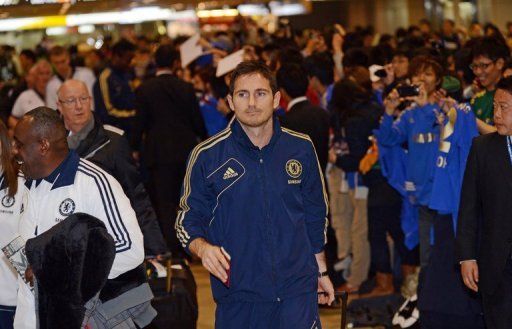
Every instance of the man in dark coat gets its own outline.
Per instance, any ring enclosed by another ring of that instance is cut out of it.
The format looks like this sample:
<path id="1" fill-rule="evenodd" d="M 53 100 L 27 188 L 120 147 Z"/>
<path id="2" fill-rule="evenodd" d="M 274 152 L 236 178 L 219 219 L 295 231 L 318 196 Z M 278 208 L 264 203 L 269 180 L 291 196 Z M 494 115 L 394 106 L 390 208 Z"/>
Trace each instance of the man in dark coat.
<path id="1" fill-rule="evenodd" d="M 148 189 L 155 207 L 162 231 L 172 253 L 181 253 L 182 249 L 177 239 L 174 226 L 181 186 L 185 175 L 186 161 L 190 152 L 200 140 L 205 139 L 207 135 L 197 99 L 192 85 L 181 80 L 172 73 L 172 66 L 178 61 L 178 54 L 171 46 L 162 46 L 155 52 L 155 60 L 157 67 L 156 77 L 143 82 L 136 92 L 136 106 L 137 110 L 136 125 L 133 144 L 136 151 L 140 151 L 143 137 L 145 137 L 143 149 L 142 163 L 148 168 L 150 177 Z"/>
<path id="2" fill-rule="evenodd" d="M 471 290 L 481 292 L 487 329 L 512 328 L 512 315 L 510 311 L 512 304 L 512 223 L 510 216 L 512 209 L 510 198 L 512 187 L 512 78 L 508 77 L 499 81 L 494 98 L 494 122 L 498 132 L 480 136 L 473 140 L 464 175 L 458 221 L 456 247 L 458 260 L 461 265 L 461 272 L 464 283 Z"/>
<path id="3" fill-rule="evenodd" d="M 307 73 L 299 64 L 288 64 L 281 67 L 278 71 L 276 76 L 282 97 L 288 102 L 288 108 L 286 114 L 281 118 L 281 122 L 284 127 L 309 135 L 315 147 L 322 170 L 325 173 L 327 163 L 329 136 L 329 114 L 323 109 L 310 103 L 306 96 L 308 85 Z"/>
<path id="4" fill-rule="evenodd" d="M 151 203 L 131 156 L 131 150 L 122 130 L 108 125 L 103 126 L 94 116 L 91 110 L 91 97 L 85 84 L 77 80 L 67 80 L 59 89 L 57 106 L 63 117 L 66 127 L 70 132 L 68 142 L 70 149 L 74 149 L 80 157 L 84 158 L 96 164 L 116 178 L 120 183 L 131 203 L 136 213 L 138 221 L 144 236 L 144 244 L 146 255 L 158 255 L 166 252 L 167 248 L 164 241 Z"/>

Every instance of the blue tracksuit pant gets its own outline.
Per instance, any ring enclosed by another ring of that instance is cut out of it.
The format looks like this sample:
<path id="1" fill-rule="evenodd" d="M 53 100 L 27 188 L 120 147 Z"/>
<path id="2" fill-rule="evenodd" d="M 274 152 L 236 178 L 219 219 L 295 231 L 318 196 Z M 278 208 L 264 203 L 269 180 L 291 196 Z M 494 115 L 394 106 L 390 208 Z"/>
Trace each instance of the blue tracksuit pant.
<path id="1" fill-rule="evenodd" d="M 251 329 L 321 329 L 317 300 L 317 293 L 313 292 L 278 302 L 243 302 L 223 303 L 217 305 L 215 327 L 217 329 L 238 329 L 242 328 Z"/>

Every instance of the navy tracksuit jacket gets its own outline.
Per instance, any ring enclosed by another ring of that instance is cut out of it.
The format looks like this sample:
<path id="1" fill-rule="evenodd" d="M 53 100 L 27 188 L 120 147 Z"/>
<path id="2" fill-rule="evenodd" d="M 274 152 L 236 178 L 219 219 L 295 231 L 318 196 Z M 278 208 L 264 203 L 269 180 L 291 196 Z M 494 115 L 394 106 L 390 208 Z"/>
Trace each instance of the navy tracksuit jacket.
<path id="1" fill-rule="evenodd" d="M 216 303 L 241 302 L 267 302 L 278 301 L 317 291 L 318 269 L 315 254 L 324 250 L 328 203 L 323 177 L 312 142 L 308 136 L 281 127 L 274 116 L 273 135 L 268 145 L 261 149 L 253 145 L 236 119 L 226 129 L 197 146 L 190 154 L 180 202 L 180 209 L 176 222 L 177 234 L 184 247 L 188 250 L 189 243 L 200 236 L 210 243 L 222 247 L 231 255 L 230 282 L 229 289 L 219 280 L 211 276 L 213 295 Z"/>

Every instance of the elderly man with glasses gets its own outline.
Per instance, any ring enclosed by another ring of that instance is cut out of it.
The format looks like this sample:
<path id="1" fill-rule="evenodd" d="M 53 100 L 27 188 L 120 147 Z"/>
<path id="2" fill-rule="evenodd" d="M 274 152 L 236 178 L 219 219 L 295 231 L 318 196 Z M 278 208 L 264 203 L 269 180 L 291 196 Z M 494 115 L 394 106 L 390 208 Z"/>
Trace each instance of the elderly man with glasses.
<path id="1" fill-rule="evenodd" d="M 57 105 L 58 109 L 62 115 L 66 128 L 70 132 L 67 138 L 69 147 L 81 157 L 94 163 L 116 178 L 119 182 L 134 208 L 140 226 L 144 236 L 144 244 L 146 255 L 156 256 L 167 252 L 167 248 L 160 230 L 154 210 L 144 187 L 137 169 L 131 157 L 131 150 L 122 130 L 108 125 L 102 125 L 95 117 L 91 109 L 92 99 L 86 86 L 82 81 L 72 79 L 64 82 L 59 89 L 57 94 L 58 98 Z"/>

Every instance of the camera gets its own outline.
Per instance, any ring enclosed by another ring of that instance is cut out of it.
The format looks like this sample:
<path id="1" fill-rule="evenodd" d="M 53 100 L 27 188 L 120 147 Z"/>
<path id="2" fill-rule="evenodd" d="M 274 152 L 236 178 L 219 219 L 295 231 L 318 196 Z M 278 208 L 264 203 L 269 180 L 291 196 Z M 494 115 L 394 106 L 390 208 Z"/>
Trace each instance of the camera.
<path id="1" fill-rule="evenodd" d="M 418 96 L 420 91 L 420 90 L 419 86 L 415 85 L 400 85 L 402 86 L 398 86 L 396 89 L 400 97 L 405 97 Z"/>

